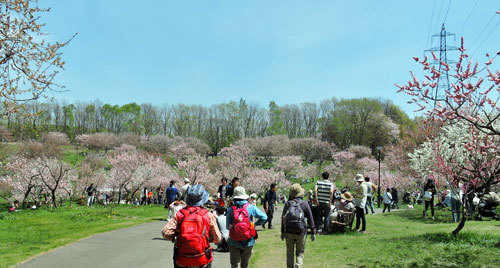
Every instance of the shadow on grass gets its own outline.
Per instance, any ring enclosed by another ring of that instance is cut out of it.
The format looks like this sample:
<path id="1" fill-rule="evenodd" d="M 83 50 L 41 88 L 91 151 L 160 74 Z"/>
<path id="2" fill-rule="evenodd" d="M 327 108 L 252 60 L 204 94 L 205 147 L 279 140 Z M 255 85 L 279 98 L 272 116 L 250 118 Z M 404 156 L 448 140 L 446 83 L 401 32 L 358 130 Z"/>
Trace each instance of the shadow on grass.
<path id="1" fill-rule="evenodd" d="M 456 237 L 450 233 L 440 232 L 438 233 L 428 233 L 414 236 L 410 236 L 398 239 L 398 240 L 406 243 L 441 244 L 456 245 L 461 247 L 466 246 L 475 246 L 483 248 L 495 248 L 500 249 L 500 236 L 496 236 L 487 234 L 481 234 L 466 232 L 459 233 Z"/>
<path id="2" fill-rule="evenodd" d="M 430 211 L 427 212 L 427 217 L 424 221 L 423 216 L 423 210 L 401 210 L 381 215 L 386 216 L 395 216 L 406 219 L 411 221 L 424 223 L 429 224 L 433 224 L 452 223 L 451 218 L 451 212 L 443 211 L 441 210 L 435 211 L 435 218 L 433 221 Z"/>
<path id="3" fill-rule="evenodd" d="M 500 249 L 500 236 L 496 236 L 487 234 L 479 234 L 466 232 L 460 233 L 456 237 L 449 233 L 440 232 L 438 233 L 429 233 L 418 235 L 404 237 L 396 239 L 392 238 L 387 241 L 389 243 L 398 243 L 403 247 L 405 252 L 414 252 L 424 250 L 418 259 L 411 256 L 415 253 L 407 253 L 408 260 L 404 264 L 405 267 L 498 267 L 498 252 Z M 396 264 L 401 265 L 401 263 Z"/>

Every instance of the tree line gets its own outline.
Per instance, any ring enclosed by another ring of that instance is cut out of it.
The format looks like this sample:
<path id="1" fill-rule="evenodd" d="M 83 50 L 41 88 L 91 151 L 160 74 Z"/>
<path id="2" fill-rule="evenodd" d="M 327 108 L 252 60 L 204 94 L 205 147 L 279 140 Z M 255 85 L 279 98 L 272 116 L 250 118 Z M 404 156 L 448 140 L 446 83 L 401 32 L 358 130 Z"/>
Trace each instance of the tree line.
<path id="1" fill-rule="evenodd" d="M 400 128 L 412 126 L 412 120 L 398 107 L 388 100 L 364 98 L 358 99 L 342 99 L 330 98 L 317 103 L 311 102 L 296 104 L 279 105 L 272 100 L 266 108 L 242 99 L 210 106 L 177 104 L 171 105 L 159 105 L 130 103 L 123 105 L 106 104 L 100 101 L 67 103 L 63 101 L 41 102 L 28 102 L 15 113 L 6 113 L 2 121 L 14 140 L 38 139 L 44 133 L 56 131 L 66 133 L 72 141 L 77 135 L 107 132 L 116 134 L 129 133 L 148 136 L 159 135 L 197 138 L 208 144 L 213 153 L 217 153 L 223 148 L 240 139 L 282 135 L 292 138 L 317 138 L 334 143 L 340 148 L 344 149 L 354 144 L 368 146 L 372 148 L 389 144 L 391 137 L 397 137 Z"/>

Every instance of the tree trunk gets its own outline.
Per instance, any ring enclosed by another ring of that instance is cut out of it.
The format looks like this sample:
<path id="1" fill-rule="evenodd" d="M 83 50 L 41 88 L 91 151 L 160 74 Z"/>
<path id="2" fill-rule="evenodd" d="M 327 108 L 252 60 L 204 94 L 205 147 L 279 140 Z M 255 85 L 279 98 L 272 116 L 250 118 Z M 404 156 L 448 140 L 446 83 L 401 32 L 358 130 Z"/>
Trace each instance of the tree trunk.
<path id="1" fill-rule="evenodd" d="M 118 193 L 118 206 L 120 204 L 121 200 L 122 190 L 120 186 Z"/>
<path id="2" fill-rule="evenodd" d="M 468 211 L 469 200 L 468 199 L 467 195 L 465 195 L 463 199 L 464 202 L 462 208 L 462 217 L 460 222 L 456 229 L 451 233 L 455 236 L 457 236 L 458 234 L 463 228 L 465 224 L 467 218 L 466 211 Z"/>
<path id="3" fill-rule="evenodd" d="M 465 225 L 466 219 L 465 215 L 464 215 L 461 220 L 459 224 L 456 229 L 452 232 L 454 236 L 457 236 L 459 232 L 463 229 L 464 225 Z"/>
<path id="4" fill-rule="evenodd" d="M 51 191 L 52 202 L 54 206 L 54 208 L 57 208 L 57 202 L 56 198 L 55 191 Z"/>
<path id="5" fill-rule="evenodd" d="M 26 192 L 25 192 L 22 203 L 22 208 L 25 209 L 26 207 L 26 199 L 27 199 L 29 194 L 30 194 L 32 188 L 30 186 Z"/>

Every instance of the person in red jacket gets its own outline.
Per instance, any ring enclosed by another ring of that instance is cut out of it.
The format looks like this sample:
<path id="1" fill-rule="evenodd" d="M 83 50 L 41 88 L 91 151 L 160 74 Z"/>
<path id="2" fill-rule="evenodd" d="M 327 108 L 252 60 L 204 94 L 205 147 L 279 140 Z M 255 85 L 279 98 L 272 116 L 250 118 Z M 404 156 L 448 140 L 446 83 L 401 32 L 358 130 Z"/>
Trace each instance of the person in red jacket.
<path id="1" fill-rule="evenodd" d="M 221 234 L 219 230 L 215 216 L 202 206 L 208 202 L 209 195 L 202 185 L 191 185 L 186 192 L 186 202 L 187 206 L 179 211 L 168 223 L 163 229 L 162 234 L 165 239 L 175 243 L 174 250 L 174 268 L 191 267 L 210 268 L 213 260 L 212 250 L 210 243 L 219 243 L 221 239 Z"/>

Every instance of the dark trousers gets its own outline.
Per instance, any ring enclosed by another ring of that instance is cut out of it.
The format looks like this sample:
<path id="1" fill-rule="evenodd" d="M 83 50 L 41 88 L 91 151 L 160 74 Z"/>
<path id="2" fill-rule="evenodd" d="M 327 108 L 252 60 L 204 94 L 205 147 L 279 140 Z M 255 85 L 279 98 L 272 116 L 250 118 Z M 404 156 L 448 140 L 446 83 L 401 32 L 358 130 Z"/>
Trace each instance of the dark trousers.
<path id="1" fill-rule="evenodd" d="M 222 238 L 220 244 L 219 242 L 217 250 L 218 249 L 229 250 L 229 247 L 227 242 L 226 239 Z"/>
<path id="2" fill-rule="evenodd" d="M 327 219 L 330 213 L 330 205 L 327 203 L 319 203 L 319 207 L 318 205 L 317 210 L 316 216 L 315 223 L 316 230 L 319 230 L 322 223 L 323 223 L 323 232 L 325 232 L 328 230 L 329 224 L 328 222 L 327 224 Z"/>
<path id="3" fill-rule="evenodd" d="M 433 198 L 429 201 L 425 200 L 425 208 L 423 214 L 425 218 L 426 214 L 426 213 L 430 205 L 431 211 L 431 216 L 434 217 L 434 200 Z"/>
<path id="4" fill-rule="evenodd" d="M 264 226 L 267 222 L 268 224 L 269 229 L 272 225 L 272 221 L 275 208 L 274 206 L 268 206 L 268 212 L 266 213 L 267 215 L 267 221 L 262 225 Z"/>
<path id="5" fill-rule="evenodd" d="M 383 212 L 384 214 L 387 208 L 389 213 L 390 212 L 391 206 L 391 204 L 388 204 L 384 203 L 384 207 Z"/>
<path id="6" fill-rule="evenodd" d="M 369 214 L 369 208 L 370 208 L 373 215 L 375 213 L 374 209 L 373 200 L 373 196 L 367 196 L 367 201 L 365 207 L 365 214 Z"/>
<path id="7" fill-rule="evenodd" d="M 366 229 L 366 221 L 365 212 L 364 208 L 358 207 L 357 206 L 355 211 L 356 215 L 356 224 L 355 229 L 359 229 L 360 225 L 361 221 L 362 223 L 362 227 L 361 231 L 365 231 Z"/>

